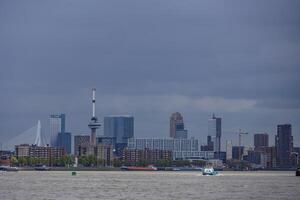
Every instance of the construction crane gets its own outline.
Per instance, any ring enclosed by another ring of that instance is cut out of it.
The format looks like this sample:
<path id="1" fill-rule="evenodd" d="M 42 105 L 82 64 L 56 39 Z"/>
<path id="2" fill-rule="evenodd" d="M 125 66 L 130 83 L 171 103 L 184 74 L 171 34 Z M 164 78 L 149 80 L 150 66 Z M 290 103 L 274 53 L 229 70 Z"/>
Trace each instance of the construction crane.
<path id="1" fill-rule="evenodd" d="M 249 133 L 245 132 L 242 132 L 240 128 L 238 132 L 237 132 L 239 139 L 238 137 L 239 141 L 237 142 L 239 142 L 238 146 L 239 145 L 238 159 L 241 160 L 241 157 L 243 153 L 241 153 L 241 145 L 242 135 L 245 135 Z"/>

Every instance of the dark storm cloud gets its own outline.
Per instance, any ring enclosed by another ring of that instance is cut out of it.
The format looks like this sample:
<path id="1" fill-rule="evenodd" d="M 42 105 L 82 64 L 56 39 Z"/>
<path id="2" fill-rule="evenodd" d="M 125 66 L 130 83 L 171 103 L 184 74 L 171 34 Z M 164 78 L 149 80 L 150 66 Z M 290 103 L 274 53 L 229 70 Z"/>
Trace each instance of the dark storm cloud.
<path id="1" fill-rule="evenodd" d="M 86 124 L 90 114 L 90 87 L 97 87 L 99 115 L 127 113 L 134 114 L 136 118 L 136 135 L 167 136 L 168 118 L 172 111 L 182 111 L 191 134 L 203 138 L 207 133 L 207 119 L 214 111 L 224 118 L 224 130 L 230 132 L 240 127 L 253 132 L 260 130 L 274 133 L 276 123 L 292 123 L 296 142 L 298 145 L 300 125 L 299 119 L 300 95 L 298 87 L 300 83 L 300 37 L 300 3 L 296 1 L 195 1 L 139 1 L 120 1 L 0 1 L 0 88 L 1 92 L 0 139 L 4 140 L 10 135 L 14 135 L 29 127 L 38 119 L 42 119 L 47 130 L 47 116 L 54 112 L 67 112 L 68 127 L 75 134 L 88 131 Z M 258 118 L 266 121 L 261 123 Z"/>

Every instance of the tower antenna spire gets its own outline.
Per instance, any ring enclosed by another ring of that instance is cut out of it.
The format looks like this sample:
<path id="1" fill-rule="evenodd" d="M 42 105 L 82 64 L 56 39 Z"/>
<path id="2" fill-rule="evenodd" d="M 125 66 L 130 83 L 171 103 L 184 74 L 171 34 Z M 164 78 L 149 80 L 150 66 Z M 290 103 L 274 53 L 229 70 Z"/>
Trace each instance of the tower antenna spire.
<path id="1" fill-rule="evenodd" d="M 96 90 L 94 87 L 92 90 L 92 117 L 90 123 L 89 122 L 88 126 L 91 130 L 91 136 L 90 141 L 91 145 L 96 145 L 96 129 L 98 129 L 101 125 L 98 121 L 98 120 L 95 113 L 96 113 L 96 104 L 95 106 L 96 100 Z"/>
<path id="2" fill-rule="evenodd" d="M 96 102 L 95 95 L 96 90 L 94 87 L 92 90 L 92 118 L 96 117 L 95 116 L 95 110 L 96 108 L 95 105 L 96 107 L 95 102 Z"/>

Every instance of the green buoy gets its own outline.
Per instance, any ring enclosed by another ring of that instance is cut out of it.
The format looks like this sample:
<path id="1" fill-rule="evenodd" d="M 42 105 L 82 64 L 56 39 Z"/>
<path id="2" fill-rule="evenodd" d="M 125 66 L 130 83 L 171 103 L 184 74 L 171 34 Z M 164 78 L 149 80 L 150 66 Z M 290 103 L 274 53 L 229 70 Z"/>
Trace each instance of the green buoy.
<path id="1" fill-rule="evenodd" d="M 76 176 L 77 173 L 74 171 L 72 172 L 72 176 Z"/>

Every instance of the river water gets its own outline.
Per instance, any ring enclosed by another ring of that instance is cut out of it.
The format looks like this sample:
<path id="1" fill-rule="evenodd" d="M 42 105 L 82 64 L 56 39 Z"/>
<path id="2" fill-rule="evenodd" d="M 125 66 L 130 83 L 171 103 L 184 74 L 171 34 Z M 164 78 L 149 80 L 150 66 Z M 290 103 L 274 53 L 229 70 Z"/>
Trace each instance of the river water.
<path id="1" fill-rule="evenodd" d="M 70 172 L 64 172 L 50 171 L 46 172 L 36 171 L 22 171 L 18 172 L 0 172 L 0 200 L 20 199 L 24 200 L 41 199 L 68 199 L 72 200 L 81 199 L 140 199 L 144 200 L 175 199 L 198 199 L 209 200 L 244 199 L 242 200 L 259 199 L 263 200 L 270 199 L 283 199 L 300 200 L 300 177 L 296 177 L 294 172 L 221 172 L 219 176 L 203 176 L 198 172 L 130 172 L 126 171 L 92 172 L 87 172 L 79 171 L 76 176 L 72 176 Z"/>

